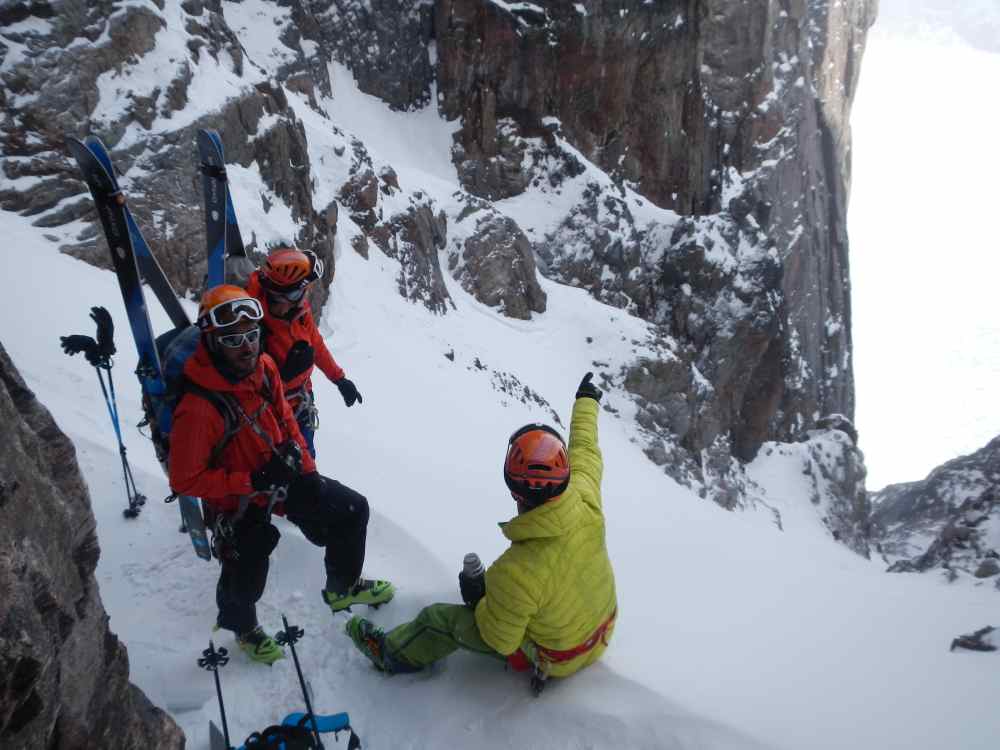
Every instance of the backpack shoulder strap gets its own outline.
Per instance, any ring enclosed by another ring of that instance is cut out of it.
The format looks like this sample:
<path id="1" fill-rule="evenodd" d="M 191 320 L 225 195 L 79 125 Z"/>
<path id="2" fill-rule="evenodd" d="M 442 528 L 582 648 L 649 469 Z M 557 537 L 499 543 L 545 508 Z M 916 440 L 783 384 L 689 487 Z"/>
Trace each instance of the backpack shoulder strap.
<path id="1" fill-rule="evenodd" d="M 234 397 L 225 393 L 204 388 L 185 377 L 181 385 L 182 392 L 188 392 L 199 396 L 213 405 L 222 417 L 224 424 L 224 431 L 221 440 L 213 447 L 209 460 L 209 465 L 214 466 L 227 444 L 243 427 Z"/>

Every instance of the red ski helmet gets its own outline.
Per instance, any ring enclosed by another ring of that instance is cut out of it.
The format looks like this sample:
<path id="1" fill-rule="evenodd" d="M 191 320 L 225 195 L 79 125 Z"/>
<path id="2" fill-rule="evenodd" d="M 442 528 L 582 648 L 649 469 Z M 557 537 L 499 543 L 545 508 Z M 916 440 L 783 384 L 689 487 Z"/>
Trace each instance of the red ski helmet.
<path id="1" fill-rule="evenodd" d="M 293 248 L 281 248 L 268 255 L 260 269 L 259 277 L 264 288 L 281 295 L 302 290 L 312 282 L 320 278 L 323 272 L 323 264 L 314 253 Z"/>
<path id="2" fill-rule="evenodd" d="M 511 492 L 529 507 L 535 507 L 563 493 L 568 485 L 570 477 L 570 466 L 566 446 L 559 433 L 547 425 L 532 423 L 520 428 L 510 437 L 504 465 L 504 479 Z"/>

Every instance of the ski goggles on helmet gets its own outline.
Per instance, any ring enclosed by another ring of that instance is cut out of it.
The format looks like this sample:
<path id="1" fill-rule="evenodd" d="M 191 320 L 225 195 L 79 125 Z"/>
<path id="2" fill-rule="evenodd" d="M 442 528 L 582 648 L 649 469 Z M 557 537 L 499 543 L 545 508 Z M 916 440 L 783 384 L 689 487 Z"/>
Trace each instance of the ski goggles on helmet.
<path id="1" fill-rule="evenodd" d="M 242 347 L 244 343 L 252 345 L 257 343 L 260 338 L 260 331 L 258 327 L 242 333 L 235 333 L 215 337 L 216 341 L 223 346 L 234 349 Z"/>
<path id="2" fill-rule="evenodd" d="M 228 327 L 237 323 L 241 320 L 260 321 L 263 317 L 263 311 L 259 301 L 251 297 L 247 297 L 223 302 L 210 309 L 198 319 L 198 325 L 200 329 L 205 330 Z"/>
<path id="3" fill-rule="evenodd" d="M 306 285 L 294 290 L 277 291 L 270 289 L 267 290 L 267 295 L 275 301 L 280 302 L 292 303 L 300 301 L 305 295 L 307 289 Z"/>

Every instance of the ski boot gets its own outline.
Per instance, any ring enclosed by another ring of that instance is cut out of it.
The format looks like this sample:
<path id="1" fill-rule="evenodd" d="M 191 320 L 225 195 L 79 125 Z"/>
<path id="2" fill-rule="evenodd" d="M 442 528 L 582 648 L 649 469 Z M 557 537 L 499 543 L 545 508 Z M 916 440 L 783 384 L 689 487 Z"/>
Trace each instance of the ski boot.
<path id="1" fill-rule="evenodd" d="M 351 606 L 357 604 L 365 604 L 377 609 L 381 604 L 389 602 L 393 598 L 395 591 L 393 585 L 388 581 L 360 578 L 346 593 L 338 594 L 322 589 L 322 597 L 324 601 L 334 614 L 344 610 L 350 611 Z"/>
<path id="2" fill-rule="evenodd" d="M 350 637 L 357 649 L 363 653 L 379 671 L 388 671 L 383 660 L 384 650 L 384 632 L 379 628 L 369 621 L 359 616 L 354 616 L 345 624 L 345 632 Z"/>
<path id="3" fill-rule="evenodd" d="M 271 665 L 278 660 L 285 658 L 284 650 L 273 638 L 265 633 L 261 627 L 258 626 L 250 632 L 237 636 L 237 642 L 240 648 L 255 662 Z"/>

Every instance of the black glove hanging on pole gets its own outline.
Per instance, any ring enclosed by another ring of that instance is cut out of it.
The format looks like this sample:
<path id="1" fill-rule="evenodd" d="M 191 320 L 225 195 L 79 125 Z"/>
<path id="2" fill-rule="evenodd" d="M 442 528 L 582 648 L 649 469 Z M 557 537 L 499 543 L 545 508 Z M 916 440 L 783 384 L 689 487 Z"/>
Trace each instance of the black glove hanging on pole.
<path id="1" fill-rule="evenodd" d="M 599 402 L 603 394 L 601 390 L 596 387 L 591 381 L 593 376 L 593 372 L 588 372 L 582 380 L 575 395 L 576 398 L 587 397 Z"/>
<path id="2" fill-rule="evenodd" d="M 88 362 L 92 365 L 96 367 L 100 366 L 100 360 L 99 347 L 95 339 L 87 335 L 76 334 L 60 337 L 61 345 L 66 354 L 72 356 L 78 353 L 83 352 Z"/>
<path id="3" fill-rule="evenodd" d="M 96 339 L 89 336 L 78 334 L 60 337 L 62 349 L 70 356 L 83 352 L 88 362 L 95 368 L 111 421 L 116 434 L 129 507 L 122 512 L 128 518 L 136 518 L 147 499 L 138 491 L 127 457 L 127 453 L 122 437 L 112 373 L 112 356 L 117 352 L 113 341 L 114 329 L 112 318 L 105 307 L 96 306 L 91 308 L 90 316 L 97 326 Z M 105 384 L 104 371 L 108 376 Z"/>
<path id="4" fill-rule="evenodd" d="M 96 306 L 91 308 L 91 312 L 90 316 L 94 321 L 97 327 L 97 333 L 96 342 L 100 355 L 105 358 L 109 358 L 116 353 L 116 348 L 114 342 L 114 327 L 112 319 L 107 309 L 101 306 Z"/>
<path id="5" fill-rule="evenodd" d="M 110 357 L 116 353 L 113 337 L 114 328 L 112 319 L 105 307 L 92 307 L 90 316 L 94 321 L 97 327 L 97 338 L 79 334 L 60 337 L 62 347 L 65 353 L 71 356 L 78 353 L 83 352 L 87 360 L 92 366 L 106 369 L 110 369 Z"/>

